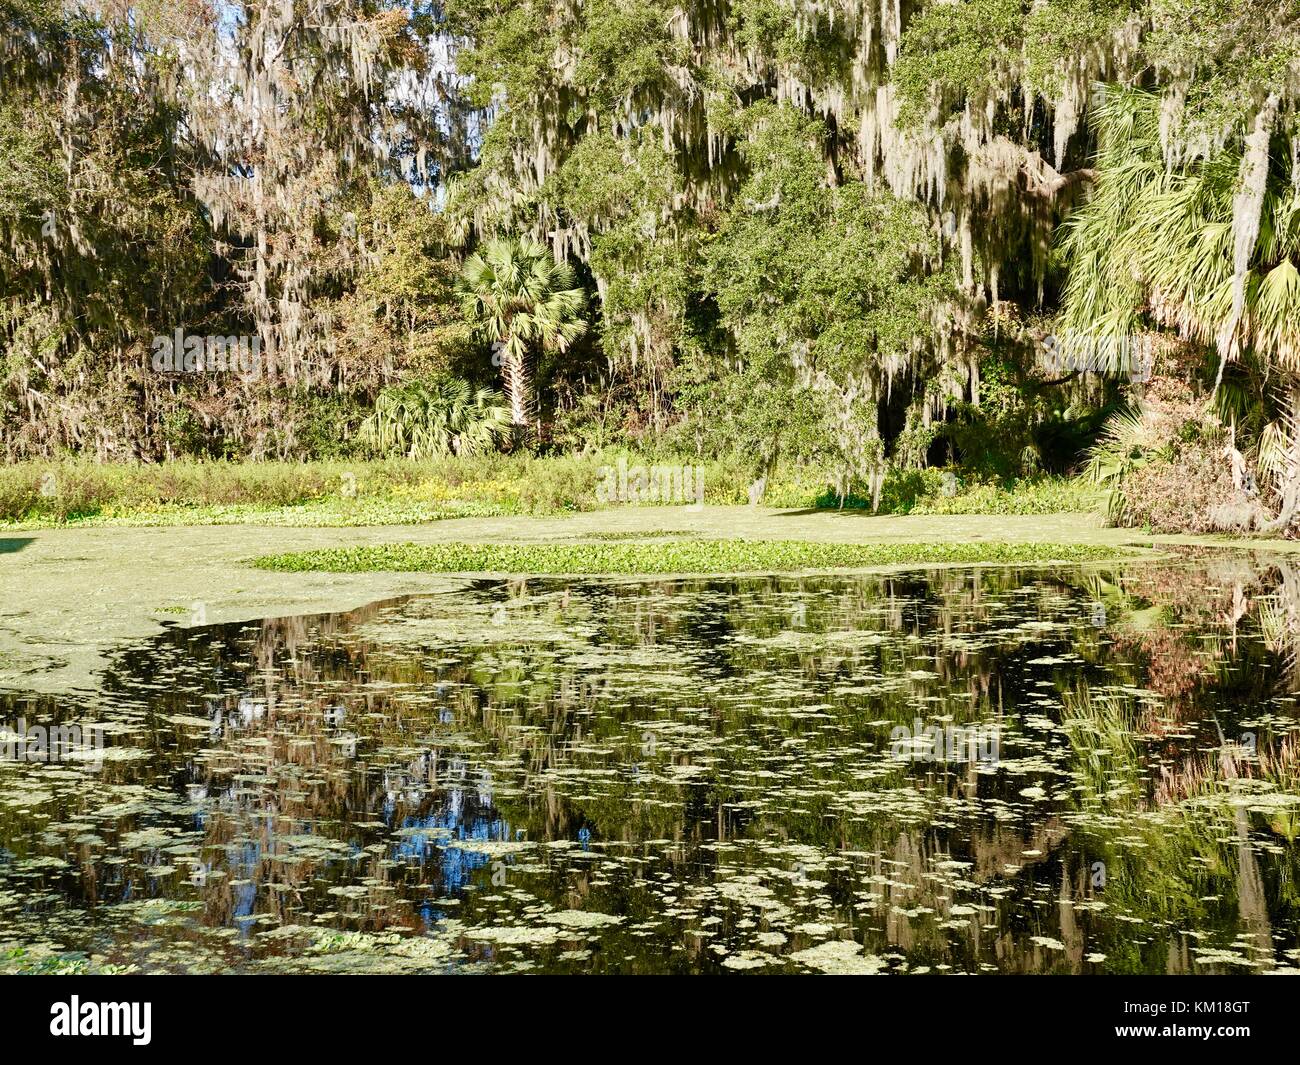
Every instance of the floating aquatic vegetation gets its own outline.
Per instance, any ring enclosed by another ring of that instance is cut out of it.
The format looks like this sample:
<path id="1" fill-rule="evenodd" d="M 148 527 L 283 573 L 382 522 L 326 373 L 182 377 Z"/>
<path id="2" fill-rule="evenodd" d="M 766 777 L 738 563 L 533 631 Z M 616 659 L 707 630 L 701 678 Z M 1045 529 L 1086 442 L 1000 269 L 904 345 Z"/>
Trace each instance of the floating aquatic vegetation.
<path id="1" fill-rule="evenodd" d="M 98 691 L 42 702 L 20 693 L 0 697 L 0 717 L 94 717 L 123 756 L 100 766 L 0 762 L 0 919 L 12 932 L 0 951 L 4 971 L 625 972 L 1273 971 L 1297 965 L 1295 745 L 1300 727 L 1287 664 L 1249 610 L 1214 627 L 1181 592 L 1198 577 L 1194 558 L 1168 581 L 1141 563 L 1114 569 L 969 569 L 873 576 L 630 581 L 471 580 L 460 593 L 400 599 L 345 614 L 181 630 L 122 649 Z M 1132 614 L 1148 633 L 1153 605 L 1172 634 L 1193 611 L 1208 655 L 1203 680 L 1162 695 L 1149 683 L 1158 664 L 1128 641 Z M 917 733 L 996 729 L 997 757 L 985 765 L 930 746 L 922 757 L 897 758 L 890 735 L 900 726 Z M 1110 591 L 1104 625 L 1094 612 L 1099 577 Z M 1270 568 L 1262 561 L 1250 579 L 1266 595 Z"/>
<path id="2" fill-rule="evenodd" d="M 1090 545 L 998 542 L 841 544 L 791 541 L 747 541 L 723 539 L 643 543 L 533 544 L 404 544 L 328 549 L 263 557 L 254 561 L 259 568 L 295 571 L 359 572 L 381 570 L 420 572 L 465 572 L 543 574 L 677 574 L 739 572 L 770 572 L 922 564 L 1087 562 L 1114 559 L 1137 554 L 1131 549 Z"/>
<path id="3" fill-rule="evenodd" d="M 791 959 L 822 972 L 837 975 L 874 975 L 886 968 L 887 964 L 883 959 L 872 955 L 864 955 L 862 945 L 848 940 L 833 940 L 792 954 Z"/>

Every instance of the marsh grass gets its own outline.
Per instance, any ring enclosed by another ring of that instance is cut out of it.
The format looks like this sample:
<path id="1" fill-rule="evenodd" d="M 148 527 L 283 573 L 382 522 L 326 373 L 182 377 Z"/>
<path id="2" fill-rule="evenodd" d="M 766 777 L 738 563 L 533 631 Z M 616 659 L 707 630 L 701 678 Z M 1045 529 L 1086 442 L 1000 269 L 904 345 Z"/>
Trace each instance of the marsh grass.
<path id="1" fill-rule="evenodd" d="M 603 509 L 596 496 L 603 466 L 616 465 L 621 453 L 537 457 L 494 453 L 436 459 L 314 462 L 206 462 L 183 460 L 159 464 L 98 464 L 82 461 L 18 463 L 0 468 L 0 523 L 29 526 L 72 524 L 150 525 L 253 524 L 356 526 L 422 522 L 452 517 L 548 514 Z M 1008 485 L 980 484 L 959 485 L 956 496 L 943 496 L 939 471 L 900 472 L 885 488 L 880 514 L 1039 514 L 1088 511 L 1095 505 L 1090 488 L 1080 482 L 1048 478 Z M 701 462 L 693 458 L 625 456 L 630 466 L 683 462 L 702 465 L 706 505 L 731 506 L 747 503 L 752 476 L 745 463 L 733 458 Z M 792 467 L 771 477 L 762 506 L 778 509 L 842 509 L 823 474 L 810 467 Z M 850 492 L 842 510 L 862 510 L 863 500 Z"/>

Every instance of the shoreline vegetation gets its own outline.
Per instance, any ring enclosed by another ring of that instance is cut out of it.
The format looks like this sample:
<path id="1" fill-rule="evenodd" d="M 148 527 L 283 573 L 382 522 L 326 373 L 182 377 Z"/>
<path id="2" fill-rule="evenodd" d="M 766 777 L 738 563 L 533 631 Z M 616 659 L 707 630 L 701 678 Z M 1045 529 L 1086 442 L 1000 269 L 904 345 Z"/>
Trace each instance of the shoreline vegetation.
<path id="1" fill-rule="evenodd" d="M 37 528 L 70 525 L 168 526 L 245 524 L 320 527 L 399 525 L 459 518 L 558 514 L 642 506 L 692 506 L 729 506 L 747 503 L 751 483 L 738 463 L 608 453 L 548 457 L 496 454 L 425 461 L 399 459 L 349 462 L 238 462 L 177 460 L 163 464 L 92 463 L 88 461 L 28 462 L 0 467 L 0 528 Z M 926 468 L 896 473 L 885 479 L 874 513 L 889 515 L 993 514 L 1026 515 L 1098 511 L 1102 494 L 1084 480 L 1047 476 L 1000 481 Z M 841 502 L 828 477 L 813 468 L 779 470 L 764 486 L 763 506 L 778 509 L 872 511 L 872 501 L 849 492 Z M 606 491 L 618 472 L 631 469 L 633 481 L 644 471 L 644 487 L 621 496 Z M 698 495 L 656 491 L 683 470 L 692 470 Z"/>
<path id="2" fill-rule="evenodd" d="M 341 573 L 384 571 L 399 572 L 571 575 L 657 574 L 668 575 L 816 571 L 903 565 L 938 565 L 1079 563 L 1134 560 L 1142 556 L 1131 548 L 1075 544 L 1002 542 L 850 544 L 722 539 L 550 544 L 411 543 L 296 552 L 261 557 L 252 562 L 257 568 L 289 572 L 318 571 Z"/>
<path id="3" fill-rule="evenodd" d="M 1180 3 L 1102 5 L 1084 16 L 1070 3 L 918 3 L 881 20 L 853 4 L 809 11 L 764 0 L 681 8 L 648 0 L 580 5 L 557 19 L 550 5 L 239 5 L 181 23 L 134 6 L 0 0 L 13 42 L 0 59 L 8 92 L 0 112 L 0 155 L 14 163 L 0 180 L 0 462 L 0 524 L 381 526 L 455 518 L 550 514 L 665 501 L 652 486 L 600 473 L 601 466 L 670 467 L 683 504 L 847 509 L 884 514 L 1041 514 L 1104 511 L 1115 525 L 1162 534 L 1262 533 L 1300 539 L 1300 33 L 1291 7 L 1229 3 L 1191 17 Z"/>

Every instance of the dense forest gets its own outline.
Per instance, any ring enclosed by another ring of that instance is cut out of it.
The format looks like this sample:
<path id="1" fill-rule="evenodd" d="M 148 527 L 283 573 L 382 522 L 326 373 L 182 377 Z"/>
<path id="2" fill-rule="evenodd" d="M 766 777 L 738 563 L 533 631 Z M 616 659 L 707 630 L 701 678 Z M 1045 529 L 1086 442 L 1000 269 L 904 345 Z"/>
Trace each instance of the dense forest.
<path id="1" fill-rule="evenodd" d="M 816 468 L 845 495 L 877 500 L 887 475 L 940 467 L 1000 481 L 1085 472 L 1107 490 L 1116 519 L 1159 528 L 1289 530 L 1300 517 L 1300 10 L 1298 0 L 883 0 L 879 6 L 832 0 L 462 0 L 404 5 L 381 0 L 0 1 L 0 449 L 8 462 L 70 455 L 150 463 L 173 458 L 298 459 L 506 447 L 540 453 L 618 448 L 688 458 L 742 456 L 756 479 L 787 463 Z"/>

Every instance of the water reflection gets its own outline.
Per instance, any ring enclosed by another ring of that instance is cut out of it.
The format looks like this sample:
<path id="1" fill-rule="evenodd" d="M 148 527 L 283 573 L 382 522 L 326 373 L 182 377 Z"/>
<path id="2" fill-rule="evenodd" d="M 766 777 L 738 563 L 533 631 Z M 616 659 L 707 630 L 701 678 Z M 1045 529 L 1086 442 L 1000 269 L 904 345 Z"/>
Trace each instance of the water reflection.
<path id="1" fill-rule="evenodd" d="M 544 581 L 475 583 L 459 594 L 392 600 L 349 613 L 173 631 L 120 652 L 94 701 L 0 695 L 0 720 L 96 722 L 109 736 L 103 764 L 0 762 L 0 968 L 28 971 L 428 970 L 958 972 L 1218 972 L 1298 969 L 1297 834 L 1300 803 L 1300 579 L 1288 561 L 1221 553 L 1117 569 L 959 570 L 878 577 L 626 583 Z M 927 735 L 995 729 L 997 758 L 933 758 Z"/>

